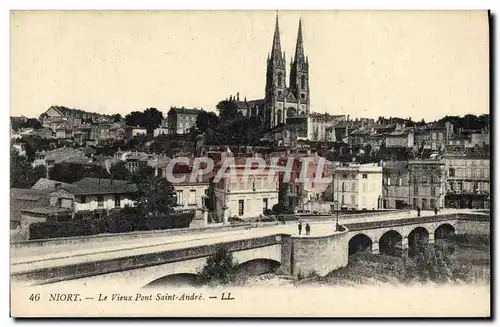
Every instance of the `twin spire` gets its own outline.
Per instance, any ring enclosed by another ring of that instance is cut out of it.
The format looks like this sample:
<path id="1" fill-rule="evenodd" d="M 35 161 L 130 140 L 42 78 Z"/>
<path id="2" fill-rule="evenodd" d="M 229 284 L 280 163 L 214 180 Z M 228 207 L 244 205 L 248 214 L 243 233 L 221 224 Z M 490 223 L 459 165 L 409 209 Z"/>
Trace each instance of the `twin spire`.
<path id="1" fill-rule="evenodd" d="M 284 53 L 282 57 L 280 38 L 280 34 L 278 17 L 278 13 L 276 13 L 275 31 L 274 32 L 272 49 L 270 58 L 273 60 L 276 58 L 284 58 Z M 297 39 L 295 53 L 295 60 L 301 62 L 307 61 L 305 59 L 303 42 L 302 27 L 301 19 L 299 19 L 299 23 Z M 292 59 L 293 62 L 293 56 Z"/>

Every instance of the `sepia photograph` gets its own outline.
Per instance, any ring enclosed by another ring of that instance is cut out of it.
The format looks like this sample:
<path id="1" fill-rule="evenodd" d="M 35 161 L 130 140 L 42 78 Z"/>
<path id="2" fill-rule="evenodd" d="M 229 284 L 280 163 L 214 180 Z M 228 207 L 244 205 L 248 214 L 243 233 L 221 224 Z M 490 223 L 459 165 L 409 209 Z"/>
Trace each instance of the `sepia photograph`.
<path id="1" fill-rule="evenodd" d="M 11 317 L 347 317 L 454 317 L 491 318 L 491 178 L 490 53 L 491 13 L 486 10 L 383 11 L 367 10 L 113 10 L 11 10 L 10 15 L 10 311 Z"/>

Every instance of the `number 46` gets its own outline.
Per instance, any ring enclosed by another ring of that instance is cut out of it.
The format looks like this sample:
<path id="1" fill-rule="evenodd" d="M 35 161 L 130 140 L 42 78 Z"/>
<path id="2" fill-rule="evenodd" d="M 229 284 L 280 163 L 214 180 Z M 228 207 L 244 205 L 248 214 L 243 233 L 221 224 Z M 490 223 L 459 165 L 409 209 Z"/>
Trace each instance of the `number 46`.
<path id="1" fill-rule="evenodd" d="M 32 293 L 29 298 L 29 300 L 34 301 L 39 301 L 40 299 L 40 294 L 38 293 L 34 294 Z"/>

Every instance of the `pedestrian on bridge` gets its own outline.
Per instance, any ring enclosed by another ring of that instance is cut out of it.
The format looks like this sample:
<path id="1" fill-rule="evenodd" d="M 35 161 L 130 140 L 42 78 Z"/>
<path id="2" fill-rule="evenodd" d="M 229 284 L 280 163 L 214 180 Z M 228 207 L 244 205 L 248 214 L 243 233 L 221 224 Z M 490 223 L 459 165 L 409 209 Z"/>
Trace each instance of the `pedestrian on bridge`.
<path id="1" fill-rule="evenodd" d="M 301 235 L 302 228 L 302 224 L 303 223 L 299 222 L 298 229 L 298 234 Z"/>
<path id="2" fill-rule="evenodd" d="M 307 222 L 305 227 L 306 235 L 310 235 L 310 226 Z"/>
<path id="3" fill-rule="evenodd" d="M 435 215 L 439 214 L 438 213 L 438 209 L 436 206 L 434 209 Z"/>
<path id="4" fill-rule="evenodd" d="M 421 208 L 419 207 L 417 207 L 417 216 L 420 217 L 421 213 Z"/>

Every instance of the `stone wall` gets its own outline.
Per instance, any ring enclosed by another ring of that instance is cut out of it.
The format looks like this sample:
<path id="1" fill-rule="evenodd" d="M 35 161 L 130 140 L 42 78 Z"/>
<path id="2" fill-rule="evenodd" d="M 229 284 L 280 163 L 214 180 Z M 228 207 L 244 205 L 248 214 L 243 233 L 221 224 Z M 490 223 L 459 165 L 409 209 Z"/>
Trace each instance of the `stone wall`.
<path id="1" fill-rule="evenodd" d="M 491 235 L 491 226 L 490 221 L 470 220 L 459 220 L 457 221 L 456 230 L 456 234 L 470 234 L 487 235 Z"/>
<path id="2" fill-rule="evenodd" d="M 291 236 L 292 247 L 291 268 L 291 275 L 296 276 L 298 275 L 307 276 L 312 273 L 316 273 L 320 276 L 325 276 L 330 272 L 338 269 L 347 266 L 348 262 L 348 235 L 346 231 L 333 234 L 315 237 L 307 236 Z"/>

